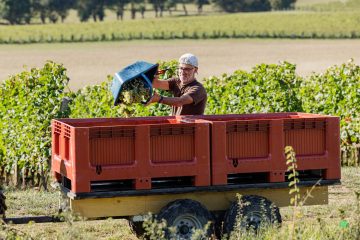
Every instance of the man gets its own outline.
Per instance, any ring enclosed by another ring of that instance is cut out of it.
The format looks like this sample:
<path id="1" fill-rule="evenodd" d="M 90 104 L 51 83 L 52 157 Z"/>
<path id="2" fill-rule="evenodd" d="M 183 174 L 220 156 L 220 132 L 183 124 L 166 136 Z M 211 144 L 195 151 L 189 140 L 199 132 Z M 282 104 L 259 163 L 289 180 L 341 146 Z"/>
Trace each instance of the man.
<path id="1" fill-rule="evenodd" d="M 196 80 L 195 75 L 198 71 L 198 61 L 196 56 L 192 54 L 188 53 L 181 56 L 179 60 L 178 73 L 178 77 L 167 79 L 169 80 L 159 80 L 157 75 L 155 77 L 152 84 L 153 88 L 172 91 L 174 97 L 167 97 L 161 96 L 155 93 L 147 104 L 156 103 L 160 103 L 172 106 L 172 115 L 200 115 L 204 114 L 207 98 L 207 94 L 205 89 L 201 83 Z"/>

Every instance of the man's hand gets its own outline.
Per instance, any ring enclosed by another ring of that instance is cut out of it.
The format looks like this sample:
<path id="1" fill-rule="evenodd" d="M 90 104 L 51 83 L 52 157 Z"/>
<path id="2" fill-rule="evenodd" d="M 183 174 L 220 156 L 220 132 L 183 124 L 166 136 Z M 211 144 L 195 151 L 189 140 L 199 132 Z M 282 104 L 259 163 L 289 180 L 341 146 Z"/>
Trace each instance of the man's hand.
<path id="1" fill-rule="evenodd" d="M 159 80 L 159 75 L 155 75 L 153 80 L 152 83 L 152 87 L 157 89 L 168 90 L 169 90 L 169 82 L 165 80 Z"/>
<path id="2" fill-rule="evenodd" d="M 158 102 L 160 99 L 160 95 L 158 95 L 154 90 L 154 93 L 152 97 L 150 99 L 145 105 L 146 106 L 148 106 L 153 103 L 158 103 Z"/>

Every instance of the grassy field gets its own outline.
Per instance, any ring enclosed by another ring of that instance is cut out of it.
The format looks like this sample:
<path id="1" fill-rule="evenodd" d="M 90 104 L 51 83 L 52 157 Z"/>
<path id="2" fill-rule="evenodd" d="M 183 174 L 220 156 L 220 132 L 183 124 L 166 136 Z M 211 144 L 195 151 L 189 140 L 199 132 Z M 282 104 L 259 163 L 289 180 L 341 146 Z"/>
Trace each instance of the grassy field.
<path id="1" fill-rule="evenodd" d="M 347 221 L 351 225 L 356 224 L 355 219 L 356 203 L 355 192 L 360 192 L 360 168 L 342 168 L 342 184 L 329 187 L 329 204 L 317 206 L 305 206 L 300 209 L 300 217 L 297 222 L 303 224 L 307 228 L 315 227 L 324 222 L 327 227 L 331 227 L 336 231 L 341 231 L 339 224 L 342 219 Z M 22 232 L 22 234 L 31 236 L 35 239 L 137 239 L 130 229 L 126 220 L 120 219 L 112 219 L 84 221 L 85 220 L 75 221 L 70 216 L 67 221 L 63 223 L 35 223 L 23 225 L 8 225 L 8 227 Z M 13 217 L 45 215 L 49 215 L 56 214 L 59 194 L 55 191 L 45 192 L 40 192 L 34 189 L 22 191 L 8 189 L 6 192 L 8 209 L 7 213 L 7 217 Z M 280 209 L 284 221 L 282 229 L 276 231 L 280 234 L 285 231 L 292 222 L 292 217 L 293 211 L 291 207 L 285 207 Z M 319 239 L 315 237 L 311 239 Z"/>
<path id="2" fill-rule="evenodd" d="M 339 2 L 339 0 L 297 0 L 296 2 L 296 6 L 305 6 L 305 5 L 307 6 L 317 4 L 325 4 L 333 2 Z"/>
<path id="3" fill-rule="evenodd" d="M 164 39 L 197 39 L 220 38 L 339 38 L 356 38 L 360 37 L 360 16 L 358 11 L 351 12 L 285 12 L 247 13 L 207 16 L 198 16 L 157 19 L 149 19 L 119 22 L 115 21 L 103 22 L 76 23 L 60 24 L 8 26 L 4 25 L 0 26 L 0 43 L 41 43 L 64 42 L 109 41 L 119 41 L 141 39 L 149 39 L 153 40 Z"/>
<path id="4" fill-rule="evenodd" d="M 330 11 L 334 12 L 339 11 L 350 11 L 359 10 L 360 8 L 360 1 L 358 0 L 317 0 L 313 1 L 309 0 L 303 0 L 301 1 L 297 1 L 295 8 L 296 10 L 309 11 L 313 11 L 317 12 L 322 11 Z"/>

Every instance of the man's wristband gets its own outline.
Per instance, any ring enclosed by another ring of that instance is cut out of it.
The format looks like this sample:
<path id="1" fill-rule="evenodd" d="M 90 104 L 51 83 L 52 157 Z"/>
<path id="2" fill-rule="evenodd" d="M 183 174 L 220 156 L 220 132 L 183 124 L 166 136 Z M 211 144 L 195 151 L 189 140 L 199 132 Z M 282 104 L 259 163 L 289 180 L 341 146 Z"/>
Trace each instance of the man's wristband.
<path id="1" fill-rule="evenodd" d="M 163 99 L 163 96 L 160 96 L 160 98 L 158 102 L 158 103 L 162 103 Z"/>

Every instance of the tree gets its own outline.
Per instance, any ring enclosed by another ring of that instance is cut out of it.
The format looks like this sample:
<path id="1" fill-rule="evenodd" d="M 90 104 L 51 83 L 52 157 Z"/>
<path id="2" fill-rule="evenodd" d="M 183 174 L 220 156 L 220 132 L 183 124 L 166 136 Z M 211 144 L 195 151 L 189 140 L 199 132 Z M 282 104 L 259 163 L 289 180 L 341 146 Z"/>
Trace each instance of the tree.
<path id="1" fill-rule="evenodd" d="M 271 8 L 269 0 L 240 0 L 236 1 L 230 0 L 212 0 L 214 4 L 220 8 L 221 9 L 227 12 L 241 12 L 262 11 L 267 11 L 271 10 Z"/>
<path id="2" fill-rule="evenodd" d="M 45 23 L 47 18 L 51 21 L 50 22 L 56 23 L 60 18 L 63 23 L 64 21 L 68 15 L 68 11 L 75 6 L 76 0 L 32 0 L 32 9 L 33 15 L 35 15 L 39 14 L 41 19 L 42 23 Z"/>
<path id="3" fill-rule="evenodd" d="M 139 10 L 143 19 L 144 19 L 144 15 L 146 10 L 146 5 L 143 3 L 139 5 Z"/>
<path id="4" fill-rule="evenodd" d="M 130 5 L 131 20 L 136 18 L 136 14 L 139 10 L 143 18 L 146 9 L 145 6 L 145 0 L 109 0 L 105 2 L 107 2 L 107 6 L 111 7 L 110 8 L 115 10 L 117 15 L 117 19 L 121 18 L 122 21 L 125 7 L 126 5 Z"/>
<path id="5" fill-rule="evenodd" d="M 234 1 L 232 0 L 212 0 L 212 1 L 215 5 L 221 9 L 226 12 L 238 12 L 242 10 L 244 5 L 243 0 Z"/>
<path id="6" fill-rule="evenodd" d="M 193 2 L 193 0 L 180 0 L 178 1 L 182 4 L 184 12 L 187 17 L 188 14 L 188 10 L 187 12 L 186 4 L 189 3 Z"/>
<path id="7" fill-rule="evenodd" d="M 149 0 L 149 1 L 153 6 L 153 8 L 155 12 L 155 17 L 160 17 L 158 16 L 162 17 L 163 16 L 163 12 L 165 8 L 165 5 L 167 1 L 165 0 Z"/>
<path id="8" fill-rule="evenodd" d="M 54 15 L 56 15 L 56 20 L 59 16 L 60 17 L 62 22 L 64 22 L 65 19 L 68 15 L 68 11 L 75 6 L 76 0 L 49 0 L 49 8 L 53 14 Z M 49 17 L 51 18 L 51 14 Z"/>
<path id="9" fill-rule="evenodd" d="M 130 4 L 129 2 L 130 5 L 131 19 L 135 19 L 136 18 L 136 14 L 139 9 L 138 3 L 139 4 L 144 3 L 144 0 L 130 0 Z"/>
<path id="10" fill-rule="evenodd" d="M 95 22 L 98 20 L 103 21 L 103 20 L 105 16 L 105 10 L 104 12 L 105 5 L 104 0 L 78 0 L 77 2 L 77 6 L 76 6 L 78 13 L 79 18 L 80 16 L 80 21 L 88 21 L 88 20 L 91 16 Z"/>
<path id="11" fill-rule="evenodd" d="M 260 11 L 269 11 L 271 10 L 271 6 L 269 0 L 257 0 L 247 1 L 245 0 L 244 3 L 243 11 L 247 12 Z"/>
<path id="12" fill-rule="evenodd" d="M 117 17 L 118 21 L 119 19 L 123 20 L 125 6 L 131 1 L 129 0 L 110 0 L 108 1 L 108 5 L 111 9 L 115 10 Z"/>
<path id="13" fill-rule="evenodd" d="M 178 0 L 166 0 L 165 5 L 165 9 L 167 9 L 168 10 L 170 15 L 172 15 L 172 10 L 175 9 L 176 11 L 177 3 Z"/>
<path id="14" fill-rule="evenodd" d="M 271 7 L 273 10 L 277 10 L 292 9 L 294 8 L 296 1 L 297 0 L 270 0 Z"/>
<path id="15" fill-rule="evenodd" d="M 32 15 L 35 16 L 39 15 L 41 21 L 44 25 L 46 22 L 46 18 L 48 17 L 49 13 L 49 0 L 32 0 L 32 4 L 31 2 L 32 8 Z"/>
<path id="16" fill-rule="evenodd" d="M 26 23 L 30 23 L 32 17 L 31 10 L 31 4 L 30 0 L 16 0 L 18 1 L 10 0 L 0 0 L 1 14 L 3 19 L 7 20 L 10 24 L 20 24 L 24 22 Z"/>
<path id="17" fill-rule="evenodd" d="M 203 5 L 205 5 L 210 4 L 209 0 L 195 0 L 195 4 L 196 4 L 198 9 L 198 13 L 201 14 L 203 10 Z"/>

